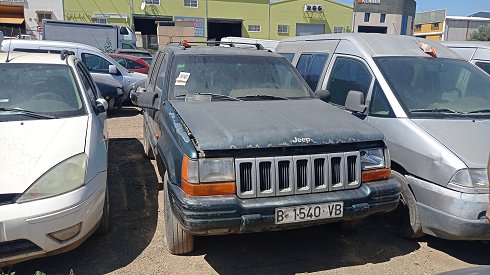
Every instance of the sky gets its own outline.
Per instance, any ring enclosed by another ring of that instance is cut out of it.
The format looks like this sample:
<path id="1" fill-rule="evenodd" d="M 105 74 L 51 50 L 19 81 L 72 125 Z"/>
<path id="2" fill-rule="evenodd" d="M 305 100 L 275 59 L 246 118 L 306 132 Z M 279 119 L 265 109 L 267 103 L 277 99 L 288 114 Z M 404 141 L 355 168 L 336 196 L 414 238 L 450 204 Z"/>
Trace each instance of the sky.
<path id="1" fill-rule="evenodd" d="M 438 9 L 447 9 L 447 15 L 456 16 L 467 16 L 474 13 L 481 11 L 490 11 L 490 0 L 416 0 L 417 4 L 417 12 L 420 12 Z M 351 0 L 335 0 L 345 4 L 352 5 L 353 1 Z M 390 1 L 386 0 L 384 1 Z"/>

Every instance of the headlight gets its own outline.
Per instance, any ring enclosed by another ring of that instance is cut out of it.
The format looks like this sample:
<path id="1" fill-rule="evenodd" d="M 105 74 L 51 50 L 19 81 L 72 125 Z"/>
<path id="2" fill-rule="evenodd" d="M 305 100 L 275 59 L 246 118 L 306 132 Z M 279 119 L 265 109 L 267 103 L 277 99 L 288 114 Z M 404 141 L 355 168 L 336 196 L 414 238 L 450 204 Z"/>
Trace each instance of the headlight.
<path id="1" fill-rule="evenodd" d="M 360 150 L 360 153 L 361 167 L 363 171 L 365 170 L 378 169 L 390 167 L 386 165 L 385 157 L 385 153 L 383 148 L 376 148 L 374 149 L 366 149 Z"/>
<path id="2" fill-rule="evenodd" d="M 456 172 L 455 175 L 451 179 L 449 183 L 457 185 L 466 187 L 479 189 L 484 188 L 488 188 L 489 186 L 487 173 L 487 169 L 463 169 Z"/>
<path id="3" fill-rule="evenodd" d="M 39 178 L 15 201 L 19 203 L 25 202 L 47 198 L 63 194 L 74 190 L 82 186 L 85 182 L 87 162 L 87 155 L 83 153 L 74 156 L 63 161 L 50 169 Z"/>
<path id="4" fill-rule="evenodd" d="M 195 196 L 222 195 L 230 195 L 236 193 L 235 182 L 235 177 L 234 162 L 233 158 L 206 158 L 195 160 L 190 159 L 186 156 L 184 156 L 182 164 L 182 188 L 184 192 L 190 195 Z"/>

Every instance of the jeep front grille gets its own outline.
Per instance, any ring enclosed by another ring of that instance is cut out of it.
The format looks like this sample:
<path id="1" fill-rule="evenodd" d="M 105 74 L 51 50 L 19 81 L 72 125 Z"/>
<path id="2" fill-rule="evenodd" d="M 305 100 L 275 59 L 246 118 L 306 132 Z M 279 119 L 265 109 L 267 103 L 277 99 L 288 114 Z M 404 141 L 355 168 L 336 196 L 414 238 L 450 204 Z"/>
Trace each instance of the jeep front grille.
<path id="1" fill-rule="evenodd" d="M 251 158 L 235 159 L 236 174 L 237 194 L 240 198 L 249 198 L 290 195 L 331 191 L 356 188 L 360 185 L 361 173 L 360 157 L 359 152 L 350 152 L 346 153 L 341 153 L 295 156 L 288 156 L 261 158 Z"/>

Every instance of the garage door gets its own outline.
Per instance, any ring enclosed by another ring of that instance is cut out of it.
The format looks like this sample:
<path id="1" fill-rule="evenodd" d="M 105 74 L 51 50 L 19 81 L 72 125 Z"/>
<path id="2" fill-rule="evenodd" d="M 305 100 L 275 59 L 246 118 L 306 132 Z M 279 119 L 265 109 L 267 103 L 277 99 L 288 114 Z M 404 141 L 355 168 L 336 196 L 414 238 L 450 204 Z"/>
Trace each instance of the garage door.
<path id="1" fill-rule="evenodd" d="M 325 32 L 325 25 L 323 24 L 305 24 L 297 23 L 296 26 L 296 36 L 312 35 L 317 34 L 324 34 Z"/>

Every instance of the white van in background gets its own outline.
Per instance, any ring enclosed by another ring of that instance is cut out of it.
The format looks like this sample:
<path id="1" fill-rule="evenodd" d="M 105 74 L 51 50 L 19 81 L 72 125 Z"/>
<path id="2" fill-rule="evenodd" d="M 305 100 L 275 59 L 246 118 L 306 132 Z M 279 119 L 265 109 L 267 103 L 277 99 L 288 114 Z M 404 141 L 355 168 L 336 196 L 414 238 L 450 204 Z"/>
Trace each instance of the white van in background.
<path id="1" fill-rule="evenodd" d="M 449 48 L 470 62 L 474 64 L 479 67 L 487 73 L 490 74 L 490 42 L 476 41 L 452 41 L 450 42 L 442 42 L 441 44 Z"/>
<path id="2" fill-rule="evenodd" d="M 61 53 L 62 50 L 67 50 L 74 53 L 87 67 L 92 75 L 96 75 L 103 78 L 117 81 L 125 88 L 122 100 L 127 99 L 130 91 L 134 83 L 140 80 L 146 80 L 147 75 L 139 73 L 134 73 L 130 72 L 114 60 L 99 49 L 88 45 L 70 42 L 39 40 L 32 40 L 12 39 L 10 40 L 4 40 L 1 45 L 0 51 L 8 51 L 19 52 L 44 53 Z"/>

